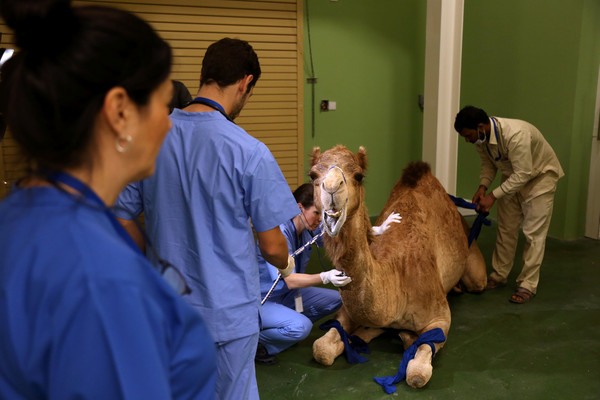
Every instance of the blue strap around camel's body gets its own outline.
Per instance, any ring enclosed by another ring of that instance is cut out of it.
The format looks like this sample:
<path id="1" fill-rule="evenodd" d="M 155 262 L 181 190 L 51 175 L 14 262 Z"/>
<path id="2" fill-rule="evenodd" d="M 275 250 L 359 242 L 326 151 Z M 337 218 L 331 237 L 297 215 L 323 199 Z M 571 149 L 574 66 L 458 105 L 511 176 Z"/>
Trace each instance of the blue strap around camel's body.
<path id="1" fill-rule="evenodd" d="M 492 222 L 486 218 L 489 214 L 489 212 L 483 212 L 477 211 L 477 204 L 472 203 L 460 198 L 455 197 L 449 194 L 448 195 L 457 207 L 466 208 L 476 210 L 478 214 L 471 228 L 468 238 L 468 246 L 470 247 L 472 241 L 478 237 L 480 232 L 483 225 L 489 226 Z"/>
<path id="2" fill-rule="evenodd" d="M 419 346 L 423 344 L 428 344 L 432 350 L 432 358 L 435 353 L 435 347 L 434 343 L 440 343 L 445 342 L 446 338 L 441 328 L 435 328 L 420 335 L 416 341 L 407 349 L 405 351 L 397 374 L 393 376 L 381 377 L 375 377 L 374 380 L 383 387 L 384 391 L 388 394 L 394 393 L 396 390 L 396 384 L 405 379 L 407 366 L 410 360 L 414 358 Z"/>
<path id="3" fill-rule="evenodd" d="M 335 328 L 340 335 L 342 342 L 344 343 L 346 358 L 349 363 L 363 363 L 369 360 L 358 353 L 363 353 L 370 354 L 368 344 L 359 337 L 355 335 L 348 335 L 341 325 L 339 321 L 332 319 L 330 319 L 318 327 L 322 330 L 328 330 L 331 328 Z"/>

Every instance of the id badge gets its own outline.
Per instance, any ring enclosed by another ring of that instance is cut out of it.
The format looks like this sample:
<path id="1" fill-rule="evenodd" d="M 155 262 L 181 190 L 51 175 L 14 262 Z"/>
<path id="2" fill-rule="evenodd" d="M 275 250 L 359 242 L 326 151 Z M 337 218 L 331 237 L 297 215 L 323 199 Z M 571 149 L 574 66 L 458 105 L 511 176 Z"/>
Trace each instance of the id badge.
<path id="1" fill-rule="evenodd" d="M 303 311 L 303 306 L 302 295 L 298 292 L 295 296 L 295 309 L 298 313 L 302 313 Z"/>

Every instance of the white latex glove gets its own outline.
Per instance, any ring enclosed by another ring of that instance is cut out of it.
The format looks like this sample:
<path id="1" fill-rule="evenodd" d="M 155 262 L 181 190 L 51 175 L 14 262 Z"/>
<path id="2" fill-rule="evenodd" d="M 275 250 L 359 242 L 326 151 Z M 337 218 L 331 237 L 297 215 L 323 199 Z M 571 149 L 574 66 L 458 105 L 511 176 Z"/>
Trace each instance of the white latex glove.
<path id="1" fill-rule="evenodd" d="M 324 285 L 331 282 L 334 286 L 339 287 L 344 286 L 353 280 L 343 272 L 336 269 L 331 269 L 331 270 L 319 273 L 322 281 Z"/>
<path id="2" fill-rule="evenodd" d="M 290 255 L 288 255 L 288 264 L 286 268 L 284 269 L 279 269 L 280 274 L 281 272 L 282 278 L 286 278 L 287 277 L 291 274 L 295 267 L 295 263 L 294 258 Z"/>
<path id="3" fill-rule="evenodd" d="M 401 223 L 402 218 L 398 213 L 392 212 L 380 226 L 373 226 L 372 229 L 374 235 L 379 235 L 383 234 L 386 230 L 388 230 L 392 223 Z"/>

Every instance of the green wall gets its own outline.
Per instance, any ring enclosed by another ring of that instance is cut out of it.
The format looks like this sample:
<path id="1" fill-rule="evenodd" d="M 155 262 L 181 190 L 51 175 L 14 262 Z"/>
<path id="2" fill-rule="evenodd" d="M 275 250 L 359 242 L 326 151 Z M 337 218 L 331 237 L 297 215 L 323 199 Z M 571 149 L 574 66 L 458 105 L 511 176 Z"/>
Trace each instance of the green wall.
<path id="1" fill-rule="evenodd" d="M 593 131 L 594 107 L 600 58 L 600 1 L 596 0 L 465 0 L 461 96 L 461 106 L 469 104 L 481 107 L 490 115 L 527 120 L 539 128 L 556 152 L 565 172 L 565 177 L 559 181 L 550 231 L 550 235 L 565 238 L 583 237 L 585 227 L 585 216 L 590 159 L 590 147 Z M 461 140 L 459 144 L 457 195 L 470 198 L 478 187 L 479 159 L 472 145 Z"/>
<path id="2" fill-rule="evenodd" d="M 312 135 L 312 86 L 305 83 L 304 89 L 305 123 L 304 131 L 305 171 L 309 169 L 310 153 L 315 145 L 325 150 L 341 143 L 356 153 L 360 145 L 367 149 L 369 164 L 366 181 L 366 202 L 370 215 L 378 215 L 403 168 L 411 161 L 421 157 L 422 139 L 422 112 L 418 105 L 418 95 L 424 91 L 424 65 L 426 2 L 422 0 L 383 1 L 345 0 L 334 2 L 327 0 L 309 0 L 304 12 L 304 77 L 311 77 L 310 48 L 316 77 L 314 114 L 315 122 L 314 139 Z M 337 110 L 325 112 L 318 111 L 320 100 L 337 101 Z M 310 26 L 310 45 L 307 34 Z M 309 21 L 305 18 L 308 10 Z"/>
<path id="3" fill-rule="evenodd" d="M 472 104 L 485 109 L 489 114 L 527 120 L 538 127 L 556 151 L 566 175 L 559 183 L 550 235 L 563 238 L 583 237 L 585 227 L 585 214 L 597 79 L 600 60 L 600 0 L 465 0 L 461 100 L 461 105 Z M 318 81 L 315 87 L 315 130 L 312 138 L 312 87 L 304 83 L 305 128 L 304 132 L 305 170 L 309 168 L 309 155 L 314 145 L 324 150 L 341 143 L 356 152 L 361 144 L 369 153 L 366 202 L 371 215 L 377 215 L 384 204 L 391 188 L 408 162 L 422 158 L 422 113 L 417 104 L 418 94 L 423 93 L 424 79 L 426 0 L 339 0 L 306 0 L 304 34 L 305 77 L 311 76 L 310 59 L 311 47 L 315 75 Z M 461 140 L 459 144 L 457 195 L 470 199 L 478 185 L 479 159 L 473 147 Z M 318 107 L 322 99 L 337 101 L 337 111 L 321 112 Z M 310 48 L 307 32 L 311 29 Z"/>

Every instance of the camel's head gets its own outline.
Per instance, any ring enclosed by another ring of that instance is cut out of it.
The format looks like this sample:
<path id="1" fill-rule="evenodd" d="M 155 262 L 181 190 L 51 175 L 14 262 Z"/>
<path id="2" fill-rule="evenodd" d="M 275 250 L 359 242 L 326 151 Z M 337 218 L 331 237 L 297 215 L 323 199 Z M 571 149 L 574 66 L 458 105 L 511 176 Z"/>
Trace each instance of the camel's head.
<path id="1" fill-rule="evenodd" d="M 364 191 L 362 183 L 367 165 L 366 151 L 362 146 L 355 155 L 343 145 L 339 145 L 322 153 L 318 146 L 313 149 L 309 174 L 314 186 L 314 201 L 316 206 L 322 213 L 325 232 L 332 237 L 337 236 L 345 222 L 348 215 L 352 215 L 361 203 L 364 197 Z"/>

